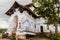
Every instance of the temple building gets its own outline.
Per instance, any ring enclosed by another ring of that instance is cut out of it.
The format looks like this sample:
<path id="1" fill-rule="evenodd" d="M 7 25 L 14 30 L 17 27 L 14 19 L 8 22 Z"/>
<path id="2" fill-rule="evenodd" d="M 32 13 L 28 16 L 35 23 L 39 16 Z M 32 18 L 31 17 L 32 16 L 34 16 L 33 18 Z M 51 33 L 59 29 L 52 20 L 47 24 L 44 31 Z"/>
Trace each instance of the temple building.
<path id="1" fill-rule="evenodd" d="M 40 29 L 41 27 L 40 26 L 43 26 L 43 30 L 44 32 L 47 32 L 48 29 L 47 29 L 47 25 L 43 23 L 45 23 L 45 21 L 43 17 L 37 15 L 30 9 L 31 8 L 24 5 L 19 4 L 18 2 L 15 1 L 11 8 L 9 8 L 9 10 L 6 12 L 6 15 L 7 15 L 12 17 L 9 18 L 9 27 L 7 31 L 8 33 L 11 33 L 12 31 L 16 31 L 17 30 L 19 31 L 20 30 L 20 31 L 41 32 L 41 30 Z M 19 29 L 19 30 L 18 29 Z"/>
<path id="2" fill-rule="evenodd" d="M 15 1 L 14 4 L 12 4 L 12 5 L 5 14 L 11 17 L 9 18 L 9 28 L 7 29 L 6 33 L 8 33 L 11 34 L 12 32 L 16 32 L 17 36 L 19 33 L 21 35 L 24 34 L 24 33 L 21 34 L 21 32 L 25 32 L 26 35 L 28 33 L 28 34 L 32 34 L 35 35 L 35 33 L 41 33 L 41 32 L 45 32 L 46 33 L 46 32 L 50 32 L 50 31 L 52 32 L 55 33 L 55 28 L 53 24 L 49 25 L 49 30 L 47 24 L 46 24 L 46 19 L 44 19 L 45 18 L 34 13 L 33 10 L 34 10 L 34 6 L 30 6 L 30 4 L 27 5 L 21 5 L 19 2 Z M 59 29 L 60 27 L 58 27 L 58 32 L 60 32 L 60 30 Z"/>
<path id="3" fill-rule="evenodd" d="M 42 31 L 40 30 L 43 30 L 43 32 L 48 32 L 52 31 L 53 33 L 55 31 L 55 27 L 51 27 L 54 25 L 49 25 L 52 26 L 48 29 L 46 22 L 46 21 L 43 17 L 36 14 L 32 11 L 31 7 L 28 6 L 30 5 L 22 5 L 16 1 L 15 1 L 13 5 L 12 5 L 10 9 L 9 7 L 9 9 L 6 13 L 6 15 L 10 16 L 9 21 L 9 27 L 6 32 L 7 33 L 11 34 L 12 32 L 16 32 L 17 34 L 21 34 L 18 32 L 32 32 L 32 34 L 34 34 Z"/>

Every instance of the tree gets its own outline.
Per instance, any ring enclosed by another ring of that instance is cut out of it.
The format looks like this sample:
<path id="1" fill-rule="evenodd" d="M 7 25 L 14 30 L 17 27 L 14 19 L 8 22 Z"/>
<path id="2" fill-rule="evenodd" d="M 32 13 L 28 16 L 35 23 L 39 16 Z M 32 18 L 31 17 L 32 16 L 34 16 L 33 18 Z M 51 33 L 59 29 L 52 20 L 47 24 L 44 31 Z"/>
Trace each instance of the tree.
<path id="1" fill-rule="evenodd" d="M 57 24 L 59 23 L 58 19 L 59 21 L 59 15 L 58 17 L 59 13 L 59 10 L 56 10 L 60 8 L 59 7 L 60 3 L 59 0 L 32 0 L 33 4 L 35 4 L 37 2 L 39 4 L 37 8 L 36 6 L 34 12 L 41 16 L 43 16 L 43 17 L 48 19 L 48 22 L 46 23 L 50 24 L 53 23 L 55 27 L 55 36 L 56 36 L 58 32 L 57 29 Z"/>

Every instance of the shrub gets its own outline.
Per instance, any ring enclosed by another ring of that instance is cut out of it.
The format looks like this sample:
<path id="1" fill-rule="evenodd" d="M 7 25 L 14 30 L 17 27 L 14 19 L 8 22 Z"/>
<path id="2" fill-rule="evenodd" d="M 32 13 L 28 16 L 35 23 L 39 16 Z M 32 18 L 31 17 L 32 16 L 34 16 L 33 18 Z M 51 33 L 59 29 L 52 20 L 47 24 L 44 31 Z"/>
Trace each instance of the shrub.
<path id="1" fill-rule="evenodd" d="M 0 29 L 0 33 L 4 32 L 8 29 Z"/>
<path id="2" fill-rule="evenodd" d="M 56 35 L 58 36 L 54 36 L 54 35 L 49 38 L 49 40 L 60 40 L 60 34 Z"/>
<path id="3" fill-rule="evenodd" d="M 60 34 L 58 34 L 57 37 L 58 40 L 60 40 Z"/>

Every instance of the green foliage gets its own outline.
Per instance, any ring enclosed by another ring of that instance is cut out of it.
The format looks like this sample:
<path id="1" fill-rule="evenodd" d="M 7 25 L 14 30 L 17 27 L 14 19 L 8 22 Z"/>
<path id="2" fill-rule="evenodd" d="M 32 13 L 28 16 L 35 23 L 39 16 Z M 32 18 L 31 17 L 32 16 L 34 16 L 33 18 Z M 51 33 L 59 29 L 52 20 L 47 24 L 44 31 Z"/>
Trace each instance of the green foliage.
<path id="1" fill-rule="evenodd" d="M 58 34 L 57 37 L 58 40 L 60 40 L 60 34 Z"/>
<path id="2" fill-rule="evenodd" d="M 55 36 L 51 36 L 48 40 L 60 40 L 60 34 L 59 34 Z"/>
<path id="3" fill-rule="evenodd" d="M 35 8 L 34 12 L 35 12 L 39 15 L 45 16 L 43 17 L 46 18 L 47 16 L 48 22 L 47 23 L 53 23 L 54 21 L 54 20 L 58 22 L 59 18 L 60 17 L 56 14 L 59 14 L 58 10 L 55 11 L 55 8 L 58 8 L 53 5 L 60 4 L 59 1 L 60 0 L 32 0 L 32 2 L 36 3 L 37 1 L 40 5 L 42 6 L 40 6 L 36 8 Z M 50 21 L 51 22 L 49 22 L 49 21 Z"/>
<path id="4" fill-rule="evenodd" d="M 53 36 L 48 40 L 58 40 L 58 38 L 54 36 Z"/>
<path id="5" fill-rule="evenodd" d="M 4 32 L 8 29 L 0 29 L 0 33 Z"/>
<path id="6" fill-rule="evenodd" d="M 55 27 L 55 34 L 58 34 L 57 33 L 57 24 L 60 23 L 59 18 L 60 20 L 59 16 L 60 10 L 59 11 L 60 5 L 60 4 L 59 0 L 33 0 L 33 4 L 34 3 L 38 2 L 40 5 L 34 9 L 34 12 L 38 14 L 39 15 L 44 16 L 42 17 L 47 18 L 47 22 L 48 24 L 52 24 L 53 23 Z M 52 37 L 52 39 L 55 39 L 55 37 Z M 57 10 L 55 9 L 58 8 Z M 56 36 L 57 35 L 55 35 L 55 36 Z"/>

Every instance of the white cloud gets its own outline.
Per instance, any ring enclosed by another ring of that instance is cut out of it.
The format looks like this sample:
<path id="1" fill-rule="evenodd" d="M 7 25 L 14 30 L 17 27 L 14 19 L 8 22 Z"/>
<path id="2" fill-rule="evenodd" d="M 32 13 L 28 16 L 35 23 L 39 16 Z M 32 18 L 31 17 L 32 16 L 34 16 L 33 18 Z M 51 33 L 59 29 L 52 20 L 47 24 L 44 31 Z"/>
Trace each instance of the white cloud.
<path id="1" fill-rule="evenodd" d="M 8 16 L 4 13 L 12 6 L 15 1 L 15 0 L 0 0 L 0 28 L 7 28 L 8 26 L 8 22 L 9 16 Z M 18 2 L 23 5 L 25 5 L 29 3 L 31 3 L 32 0 L 16 0 Z"/>
<path id="2" fill-rule="evenodd" d="M 8 28 L 9 27 L 8 22 L 9 21 L 0 20 L 0 28 Z"/>
<path id="3" fill-rule="evenodd" d="M 28 4 L 32 2 L 32 0 L 15 0 L 18 2 L 23 5 L 24 5 Z"/>

